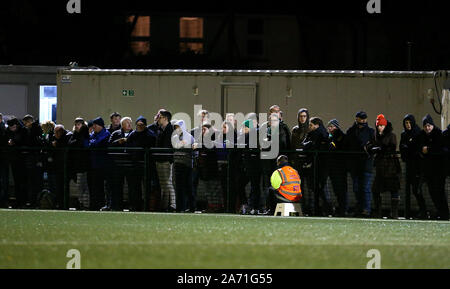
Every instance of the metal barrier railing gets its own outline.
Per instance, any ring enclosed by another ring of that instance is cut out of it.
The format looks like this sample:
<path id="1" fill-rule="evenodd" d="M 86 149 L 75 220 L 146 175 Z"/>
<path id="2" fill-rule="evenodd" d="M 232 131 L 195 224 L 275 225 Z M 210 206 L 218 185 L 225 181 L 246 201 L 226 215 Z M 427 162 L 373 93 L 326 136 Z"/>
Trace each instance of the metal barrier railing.
<path id="1" fill-rule="evenodd" d="M 137 193 L 143 205 L 139 210 L 158 210 L 156 203 L 167 200 L 161 197 L 158 173 L 164 168 L 158 164 L 169 160 L 175 166 L 169 167 L 174 189 L 175 199 L 169 194 L 169 205 L 175 202 L 184 209 L 189 202 L 200 202 L 207 198 L 207 204 L 218 212 L 236 213 L 240 205 L 253 202 L 253 206 L 264 207 L 268 186 L 268 178 L 275 168 L 275 160 L 264 160 L 259 158 L 260 149 L 241 149 L 237 148 L 223 149 L 175 149 L 120 147 L 96 148 L 4 147 L 0 150 L 3 162 L 9 167 L 13 175 L 9 185 L 14 189 L 7 192 L 9 196 L 15 196 L 18 203 L 19 193 L 22 202 L 26 191 L 28 200 L 36 201 L 38 191 L 30 186 L 36 185 L 39 190 L 49 185 L 44 183 L 46 174 L 59 184 L 51 186 L 55 194 L 60 196 L 61 209 L 68 209 L 71 205 L 71 191 L 74 191 L 72 179 L 74 174 L 87 172 L 105 179 L 105 206 L 110 202 L 111 194 L 121 191 L 111 185 L 121 186 L 130 192 L 131 185 L 135 186 L 133 193 L 142 189 L 142 197 Z M 306 183 L 304 189 L 305 207 L 308 203 L 318 205 L 320 199 L 315 193 L 324 185 L 325 194 L 333 205 L 337 202 L 329 175 L 323 176 L 323 172 L 338 167 L 339 170 L 345 170 L 348 206 L 351 212 L 355 200 L 350 173 L 353 168 L 347 166 L 348 160 L 374 157 L 365 152 L 331 151 L 314 151 L 286 150 L 279 153 L 287 155 Z M 405 186 L 405 164 L 400 160 L 401 172 L 398 176 L 401 184 L 399 190 L 400 196 L 404 196 Z M 434 207 L 426 187 L 419 183 L 423 195 L 428 209 L 433 212 Z M 35 179 L 28 175 L 26 184 L 20 183 L 20 179 L 17 175 L 21 168 L 24 174 L 36 172 Z M 255 196 L 254 187 L 248 185 L 256 181 L 259 188 L 259 196 Z M 444 186 L 447 202 L 450 189 L 448 179 Z M 191 201 L 189 196 L 179 196 L 178 191 L 183 191 L 183 194 L 196 194 Z M 181 185 L 189 186 L 191 180 L 194 184 L 189 189 L 180 190 Z M 84 162 L 83 169 L 77 171 L 75 164 Z M 412 197 L 412 209 L 417 211 L 417 204 Z M 442 166 L 443 179 L 448 171 Z M 376 177 L 376 169 L 372 168 L 372 178 Z M 389 202 L 383 201 L 383 208 L 389 207 Z M 399 152 L 394 152 L 392 156 L 399 159 Z M 337 167 L 336 162 L 345 162 Z M 177 198 L 181 198 L 183 203 L 178 203 Z M 90 184 L 89 196 L 91 193 L 92 184 Z M 402 202 L 399 208 L 405 207 Z M 317 214 L 312 208 L 312 214 Z M 90 202 L 94 199 L 90 195 Z"/>

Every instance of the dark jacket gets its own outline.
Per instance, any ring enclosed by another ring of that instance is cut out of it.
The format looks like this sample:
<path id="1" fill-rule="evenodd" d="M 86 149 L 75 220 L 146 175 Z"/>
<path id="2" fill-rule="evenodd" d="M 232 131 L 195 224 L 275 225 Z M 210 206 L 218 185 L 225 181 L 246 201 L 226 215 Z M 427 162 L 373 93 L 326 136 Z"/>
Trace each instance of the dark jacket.
<path id="1" fill-rule="evenodd" d="M 169 122 L 165 128 L 159 128 L 156 143 L 156 147 L 159 148 L 173 148 L 172 145 L 172 134 L 174 129 L 173 128 L 172 124 Z M 165 152 L 161 153 L 158 153 L 154 154 L 154 159 L 158 162 L 173 162 L 173 153 L 171 152 Z"/>
<path id="2" fill-rule="evenodd" d="M 443 148 L 446 158 L 445 157 L 446 167 L 446 175 L 449 176 L 450 176 L 450 125 L 448 125 L 446 129 L 443 133 Z"/>
<path id="3" fill-rule="evenodd" d="M 121 130 L 121 126 L 120 123 L 117 127 L 113 127 L 111 123 L 110 126 L 109 124 L 107 128 L 106 126 L 106 131 L 107 129 L 109 133 L 112 134 L 116 131 L 119 130 Z"/>
<path id="4" fill-rule="evenodd" d="M 9 148 L 15 148 L 25 146 L 27 145 L 27 142 L 28 132 L 20 121 L 17 122 L 17 128 L 15 132 L 11 131 L 9 127 L 6 130 L 6 135 L 7 141 L 12 140 L 13 144 L 14 145 L 8 145 Z M 20 150 L 11 150 L 5 155 L 8 160 L 13 162 L 22 160 L 22 151 Z"/>
<path id="5" fill-rule="evenodd" d="M 8 146 L 7 130 L 5 125 L 2 121 L 0 124 L 0 148 L 3 148 Z"/>
<path id="6" fill-rule="evenodd" d="M 238 143 L 237 147 L 243 149 L 240 154 L 242 158 L 243 164 L 243 168 L 247 176 L 252 176 L 259 175 L 261 171 L 261 162 L 259 149 L 258 134 L 259 133 L 257 128 L 251 128 L 249 133 L 242 133 L 238 135 L 237 139 Z M 250 133 L 256 133 L 256 148 L 250 148 Z"/>
<path id="7" fill-rule="evenodd" d="M 303 124 L 302 124 L 298 121 L 300 113 L 304 110 L 300 109 L 297 114 L 297 119 L 298 125 L 294 126 L 292 130 L 290 145 L 292 149 L 297 149 L 302 148 L 302 144 L 306 137 L 306 136 L 309 131 L 309 114 L 306 110 L 307 116 L 307 121 Z"/>
<path id="8" fill-rule="evenodd" d="M 146 127 L 143 131 L 139 132 L 135 130 L 132 131 L 128 136 L 126 145 L 127 147 L 131 147 L 150 148 L 155 147 L 156 143 L 156 134 L 151 130 Z M 141 161 L 145 158 L 144 157 L 145 152 L 141 151 L 129 151 L 133 161 Z"/>
<path id="9" fill-rule="evenodd" d="M 216 145 L 216 138 L 215 140 L 216 135 L 214 130 L 210 129 L 208 133 L 203 136 L 202 141 L 203 139 L 202 147 L 198 149 L 197 169 L 198 169 L 200 179 L 205 180 L 215 179 L 218 175 L 218 158 L 217 153 L 215 147 L 207 148 L 211 146 L 211 143 L 207 144 L 205 142 L 211 140 Z M 193 140 L 195 138 L 192 136 Z"/>
<path id="10" fill-rule="evenodd" d="M 396 136 L 393 132 L 392 124 L 389 120 L 382 135 L 376 132 L 376 136 L 374 141 L 368 145 L 368 151 L 375 153 L 375 160 L 376 174 L 373 186 L 374 191 L 382 192 L 385 191 L 395 192 L 399 190 L 400 186 L 399 175 L 401 171 L 400 163 L 397 156 L 395 155 L 397 144 Z"/>
<path id="11" fill-rule="evenodd" d="M 279 125 L 279 147 L 280 151 L 286 150 L 290 150 L 291 148 L 291 135 L 290 131 L 288 127 L 284 122 L 280 120 Z M 271 127 L 269 126 L 269 122 L 266 122 L 261 125 L 259 129 L 260 131 L 265 130 L 266 130 L 267 134 L 267 140 L 271 142 L 271 135 L 272 135 L 271 131 Z"/>
<path id="12" fill-rule="evenodd" d="M 110 136 L 109 131 L 104 128 L 98 133 L 93 132 L 90 136 L 89 143 L 89 148 L 100 149 L 102 148 L 105 149 L 108 147 L 108 143 Z M 92 168 L 97 169 L 103 168 L 107 168 L 110 164 L 108 160 L 107 151 L 105 150 L 92 150 L 90 156 L 91 154 L 91 160 Z"/>
<path id="13" fill-rule="evenodd" d="M 68 157 L 67 160 L 65 160 L 65 153 L 63 149 L 67 147 L 68 146 L 68 142 L 72 134 L 73 133 L 66 131 L 68 130 L 64 130 L 62 136 L 58 139 L 54 137 L 55 144 L 54 157 L 54 166 L 61 174 L 61 172 L 64 168 L 64 161 L 66 161 L 70 161 Z"/>
<path id="14" fill-rule="evenodd" d="M 418 145 L 421 168 L 423 174 L 428 175 L 442 175 L 443 157 L 443 142 L 442 131 L 436 126 L 434 126 L 433 130 L 427 135 L 423 129 L 418 136 Z M 423 155 L 422 149 L 425 145 L 428 147 L 428 153 Z"/>
<path id="15" fill-rule="evenodd" d="M 69 162 L 70 166 L 69 166 L 73 173 L 86 172 L 90 167 L 90 156 L 88 151 L 82 149 L 86 149 L 89 145 L 89 132 L 87 126 L 82 126 L 79 132 L 73 131 L 68 141 L 69 153 Z"/>
<path id="16" fill-rule="evenodd" d="M 124 149 L 111 149 L 108 151 L 108 155 L 111 161 L 112 165 L 115 170 L 121 170 L 127 168 L 133 167 L 134 163 L 131 159 L 130 154 Z M 113 148 L 124 147 L 127 145 L 126 143 L 120 144 L 118 139 L 127 138 L 132 131 L 128 132 L 130 133 L 125 133 L 122 128 L 117 130 L 112 133 L 109 139 L 109 147 Z"/>
<path id="17" fill-rule="evenodd" d="M 420 158 L 418 153 L 419 151 L 417 140 L 418 135 L 419 135 L 421 130 L 417 124 L 413 115 L 407 114 L 403 120 L 403 125 L 404 129 L 401 134 L 401 138 L 399 148 L 401 153 L 401 157 L 403 161 L 407 162 L 412 161 L 416 161 Z M 411 123 L 411 130 L 407 130 L 405 124 L 406 120 L 409 120 Z"/>
<path id="18" fill-rule="evenodd" d="M 155 122 L 147 126 L 148 129 L 152 131 L 155 135 L 157 135 L 159 128 L 159 126 L 157 122 Z"/>
<path id="19" fill-rule="evenodd" d="M 348 155 L 343 152 L 346 150 L 345 144 L 346 140 L 346 135 L 341 129 L 337 128 L 333 134 L 328 134 L 329 144 L 329 148 L 330 152 L 335 152 L 327 154 L 326 160 L 326 164 L 328 168 L 331 172 L 338 172 L 342 173 L 346 171 L 346 160 Z"/>
<path id="20" fill-rule="evenodd" d="M 305 139 L 302 144 L 303 149 L 306 151 L 313 151 L 311 150 L 320 151 L 328 151 L 329 149 L 330 142 L 328 133 L 324 126 L 320 125 L 317 129 L 309 132 L 308 133 Z"/>
<path id="21" fill-rule="evenodd" d="M 375 130 L 367 125 L 367 123 L 360 129 L 357 121 L 346 132 L 346 136 L 345 148 L 350 152 L 360 152 L 360 154 L 349 155 L 347 159 L 348 167 L 353 173 L 372 172 L 373 168 L 373 156 L 367 153 L 366 145 L 370 143 L 373 143 L 375 139 Z"/>
<path id="22" fill-rule="evenodd" d="M 109 141 L 109 145 L 113 147 L 124 147 L 127 145 L 125 144 L 119 144 L 119 139 L 126 138 L 131 134 L 133 130 L 126 134 L 123 129 L 121 129 L 114 131 L 111 135 Z"/>
<path id="23" fill-rule="evenodd" d="M 27 132 L 26 143 L 25 145 L 31 147 L 39 147 L 43 146 L 43 138 L 42 140 L 43 131 L 39 123 L 40 122 L 35 121 L 34 123 L 33 121 L 31 128 L 25 128 Z"/>
<path id="24" fill-rule="evenodd" d="M 283 122 L 284 121 L 280 120 L 279 127 L 279 140 L 280 150 L 289 150 L 291 147 L 291 134 L 288 125 Z"/>

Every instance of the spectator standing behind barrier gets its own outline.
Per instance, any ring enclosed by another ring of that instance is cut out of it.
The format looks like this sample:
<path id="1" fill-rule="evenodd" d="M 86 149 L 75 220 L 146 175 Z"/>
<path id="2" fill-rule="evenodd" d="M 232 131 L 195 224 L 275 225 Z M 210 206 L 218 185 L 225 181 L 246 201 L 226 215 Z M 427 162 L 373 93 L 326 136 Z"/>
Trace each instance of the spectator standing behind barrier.
<path id="1" fill-rule="evenodd" d="M 128 183 L 130 204 L 130 210 L 137 211 L 148 208 L 149 203 L 142 207 L 142 186 L 144 179 L 145 161 L 150 161 L 149 166 L 150 170 L 154 169 L 155 165 L 152 158 L 145 160 L 145 152 L 141 151 L 129 152 L 132 160 L 132 166 L 126 174 Z M 136 129 L 129 134 L 126 140 L 126 147 L 153 148 L 156 144 L 156 134 L 147 127 L 147 121 L 145 117 L 139 116 L 136 121 Z M 147 181 L 144 185 L 145 191 L 144 191 L 146 198 L 144 198 L 148 203 L 150 198 L 151 185 L 153 178 L 153 173 L 150 171 L 148 175 Z"/>
<path id="2" fill-rule="evenodd" d="M 237 206 L 237 192 L 238 188 L 237 183 L 239 178 L 239 174 L 241 162 L 239 152 L 235 150 L 237 139 L 237 133 L 232 123 L 235 120 L 229 118 L 232 122 L 226 121 L 222 123 L 222 130 L 217 139 L 216 138 L 217 148 L 217 156 L 219 164 L 219 174 L 221 178 L 224 206 L 229 209 L 229 212 L 234 213 L 239 212 L 239 206 Z"/>
<path id="3" fill-rule="evenodd" d="M 128 158 L 129 156 L 126 152 L 126 150 L 112 150 L 108 152 L 111 159 L 113 167 L 109 175 L 109 180 L 111 187 L 111 202 L 109 205 L 110 209 L 114 211 L 123 211 L 123 191 L 125 178 L 127 179 L 128 187 L 130 187 L 130 176 L 133 172 L 133 164 L 129 162 Z M 120 120 L 120 128 L 112 133 L 109 140 L 109 147 L 125 147 L 128 137 L 133 130 L 131 124 L 132 121 L 130 117 L 125 117 Z M 131 195 L 130 191 L 128 195 Z"/>
<path id="4" fill-rule="evenodd" d="M 157 173 L 156 167 L 156 163 L 151 158 L 150 165 L 150 174 L 151 186 L 150 191 L 152 196 L 158 196 L 158 199 L 161 194 L 161 188 L 159 183 L 159 179 Z M 159 120 L 161 111 L 166 111 L 164 110 L 166 109 L 162 108 L 158 110 L 153 119 L 153 123 L 149 125 L 148 126 L 147 128 L 152 131 L 154 135 L 157 136 L 158 134 L 159 129 L 160 129 L 158 121 Z M 154 209 L 155 205 L 158 201 L 156 198 L 152 198 L 151 206 L 150 204 L 151 209 Z"/>
<path id="5" fill-rule="evenodd" d="M 111 171 L 112 167 L 108 168 L 108 172 L 106 175 L 106 202 L 105 206 L 101 208 L 101 211 L 111 211 L 112 196 L 114 188 L 113 182 L 114 183 L 115 181 L 113 176 L 111 175 L 115 172 Z M 110 114 L 110 119 L 111 123 L 106 127 L 106 130 L 112 135 L 116 130 L 120 130 L 121 128 L 121 116 L 118 112 L 114 112 Z M 108 156 L 112 157 L 111 153 L 108 153 Z M 113 164 L 113 160 L 111 160 L 111 164 Z"/>
<path id="6" fill-rule="evenodd" d="M 7 160 L 7 156 L 9 152 L 7 149 L 8 145 L 7 130 L 4 122 L 3 121 L 3 116 L 0 112 L 0 208 L 8 208 L 9 194 L 9 163 Z"/>
<path id="7" fill-rule="evenodd" d="M 65 129 L 63 125 L 56 125 L 54 131 L 54 139 L 51 144 L 54 149 L 55 147 L 53 162 L 54 160 L 55 178 L 56 190 L 52 192 L 56 195 L 56 209 L 64 209 L 64 189 L 65 183 L 68 187 L 70 179 L 69 176 L 69 171 L 67 171 L 67 179 L 65 179 L 64 168 L 64 162 L 67 161 L 64 157 L 65 152 L 61 149 L 67 147 L 69 139 L 71 135 Z M 69 168 L 67 165 L 67 169 Z"/>
<path id="8" fill-rule="evenodd" d="M 107 148 L 110 135 L 109 131 L 105 129 L 102 117 L 98 117 L 93 120 L 93 132 L 90 136 L 89 143 L 89 148 L 93 149 L 90 155 L 91 159 L 92 181 L 92 192 L 90 192 L 90 209 L 96 211 L 101 209 L 105 204 L 105 196 L 104 185 L 109 164 L 106 148 Z"/>
<path id="9" fill-rule="evenodd" d="M 444 220 L 449 220 L 449 211 L 447 199 L 445 196 L 445 178 L 443 158 L 443 142 L 441 130 L 435 125 L 431 116 L 428 113 L 423 119 L 423 129 L 418 136 L 419 152 L 421 159 L 421 164 L 422 174 L 427 185 L 433 202 L 437 210 L 437 218 Z"/>
<path id="10" fill-rule="evenodd" d="M 110 134 L 111 134 L 117 130 L 120 130 L 121 128 L 121 117 L 120 113 L 116 112 L 114 112 L 110 114 L 110 119 L 111 123 L 106 128 Z"/>
<path id="11" fill-rule="evenodd" d="M 161 202 L 161 207 L 163 210 L 172 212 L 176 210 L 176 198 L 172 180 L 173 158 L 172 152 L 163 152 L 161 153 L 155 153 L 154 157 L 155 157 L 157 171 L 162 193 Z M 170 123 L 172 115 L 169 111 L 165 110 L 160 112 L 160 117 L 158 121 L 160 128 L 157 138 L 156 147 L 160 148 L 173 149 L 171 141 L 173 130 L 173 125 Z"/>
<path id="12" fill-rule="evenodd" d="M 174 162 L 175 184 L 176 200 L 177 202 L 176 207 L 178 212 L 195 212 L 196 208 L 196 196 L 193 195 L 192 190 L 192 179 L 193 157 L 192 146 L 194 143 L 194 138 L 190 133 L 186 131 L 186 126 L 184 120 L 179 120 L 175 122 L 174 128 L 175 132 L 172 137 L 172 144 L 175 149 L 188 150 L 190 151 L 174 151 Z"/>
<path id="13" fill-rule="evenodd" d="M 306 199 L 311 198 L 307 192 L 306 194 L 306 187 L 308 187 L 308 191 L 312 193 L 313 184 L 307 183 L 307 177 L 311 172 L 311 168 L 307 167 L 306 156 L 302 153 L 296 153 L 291 155 L 291 159 L 293 167 L 298 171 L 302 180 L 301 186 L 302 186 L 303 197 L 301 201 L 303 212 L 306 215 L 311 214 L 312 208 L 310 209 Z M 297 125 L 293 127 L 291 137 L 291 142 L 290 142 L 292 150 L 303 150 L 302 144 L 305 139 L 307 134 L 309 131 L 309 120 L 310 118 L 308 109 L 304 108 L 298 109 L 297 118 Z"/>
<path id="14" fill-rule="evenodd" d="M 25 146 L 35 148 L 28 151 L 23 149 L 22 153 L 24 158 L 25 168 L 25 172 L 27 176 L 26 180 L 28 205 L 32 208 L 37 207 L 37 197 L 41 192 L 43 184 L 43 173 L 42 162 L 39 148 L 41 148 L 43 144 L 42 138 L 43 132 L 39 122 L 35 120 L 33 116 L 28 114 L 23 117 L 23 123 L 27 132 L 27 136 Z"/>
<path id="15" fill-rule="evenodd" d="M 420 133 L 421 129 L 416 123 L 415 117 L 411 114 L 406 114 L 403 120 L 403 124 L 404 130 L 401 135 L 400 146 L 401 157 L 405 164 L 405 218 L 411 218 L 411 190 L 416 199 L 419 207 L 419 213 L 418 218 L 423 219 L 427 219 L 426 204 L 421 190 L 419 190 L 420 176 L 420 167 L 419 150 L 417 140 L 417 138 Z"/>
<path id="16" fill-rule="evenodd" d="M 369 144 L 368 147 L 369 152 L 375 154 L 375 163 L 376 173 L 372 188 L 374 201 L 374 217 L 378 218 L 382 217 L 382 193 L 388 190 L 391 194 L 391 218 L 396 219 L 398 218 L 398 206 L 400 199 L 399 193 L 400 185 L 399 175 L 401 174 L 401 168 L 400 163 L 395 153 L 396 153 L 397 143 L 396 136 L 393 132 L 393 128 L 391 122 L 388 121 L 383 114 L 377 115 L 376 124 L 376 134 L 374 142 Z"/>
<path id="17" fill-rule="evenodd" d="M 279 152 L 276 154 L 278 155 L 282 152 L 290 149 L 291 136 L 290 131 L 288 127 L 282 120 L 280 107 L 277 105 L 272 105 L 269 109 L 269 118 L 267 122 L 263 123 L 260 127 L 259 131 L 265 131 L 267 134 L 267 141 L 271 142 L 272 130 L 275 126 L 278 130 L 278 140 Z M 269 192 L 271 186 L 270 181 L 271 174 L 275 170 L 276 166 L 276 158 L 272 159 L 261 159 L 261 162 L 263 174 L 262 178 L 263 180 L 263 203 L 267 204 L 267 200 Z M 263 212 L 264 211 L 269 208 L 264 208 Z M 271 150 L 270 149 L 262 149 L 265 150 Z"/>
<path id="18" fill-rule="evenodd" d="M 16 201 L 15 208 L 26 208 L 27 195 L 27 191 L 26 184 L 23 179 L 25 168 L 24 158 L 22 153 L 18 148 L 26 145 L 27 132 L 22 123 L 15 117 L 11 117 L 7 122 L 8 126 L 6 132 L 6 136 L 8 140 L 8 146 L 12 149 L 9 150 L 7 155 L 9 163 L 10 163 L 13 177 L 14 185 L 14 190 Z"/>
<path id="19" fill-rule="evenodd" d="M 349 167 L 353 182 L 353 189 L 357 201 L 355 213 L 355 216 L 369 217 L 371 212 L 371 199 L 372 195 L 371 190 L 371 184 L 373 172 L 373 157 L 367 153 L 366 146 L 369 142 L 373 142 L 375 137 L 375 130 L 367 125 L 367 114 L 363 111 L 359 111 L 355 117 L 355 123 L 346 131 L 347 139 L 345 147 L 353 154 L 348 156 L 348 167 Z"/>
<path id="20" fill-rule="evenodd" d="M 327 174 L 325 162 L 326 156 L 320 153 L 315 156 L 311 154 L 307 155 L 308 162 L 312 164 L 312 173 L 308 175 L 308 184 L 313 185 L 312 189 L 314 193 L 313 204 L 313 215 L 320 216 L 324 215 L 328 216 L 333 214 L 330 198 L 326 193 L 325 190 Z M 309 127 L 309 131 L 302 145 L 305 151 L 319 151 L 323 152 L 329 150 L 329 143 L 328 134 L 321 119 L 317 117 L 310 118 Z M 322 210 L 318 203 L 321 198 L 323 203 Z M 317 156 L 316 163 L 314 161 Z"/>
<path id="21" fill-rule="evenodd" d="M 338 208 L 336 211 L 337 216 L 346 217 L 348 213 L 347 169 L 346 164 L 346 159 L 347 155 L 343 153 L 345 149 L 346 134 L 341 130 L 338 119 L 333 119 L 328 122 L 327 127 L 329 135 L 329 139 L 330 143 L 329 148 L 332 153 L 327 155 L 325 165 L 327 171 L 327 175 L 330 179 L 334 193 L 336 196 L 338 204 Z M 329 192 L 326 195 L 331 196 Z"/>
<path id="22" fill-rule="evenodd" d="M 78 117 L 74 121 L 74 125 L 72 133 L 68 141 L 69 152 L 68 159 L 69 163 L 68 168 L 71 172 L 70 175 L 73 176 L 76 181 L 79 199 L 81 207 L 80 209 L 85 210 L 89 208 L 89 195 L 92 188 L 89 184 L 88 177 L 88 172 L 90 169 L 89 151 L 83 149 L 88 147 L 89 143 L 89 130 L 86 123 L 83 118 Z"/>
<path id="23" fill-rule="evenodd" d="M 450 176 L 450 124 L 449 124 L 446 129 L 443 133 L 443 138 L 444 150 L 446 157 L 445 156 L 445 161 L 446 165 L 445 166 L 446 172 L 446 176 Z"/>
<path id="24" fill-rule="evenodd" d="M 190 133 L 194 138 L 195 143 L 198 144 L 202 143 L 202 127 L 204 123 L 209 123 L 209 112 L 206 110 L 200 110 L 197 114 L 196 118 L 200 121 L 198 126 L 191 129 Z M 198 157 L 195 157 L 194 159 L 192 177 L 192 191 L 193 195 L 197 196 L 197 192 L 199 183 L 199 174 L 198 161 Z"/>
<path id="25" fill-rule="evenodd" d="M 241 174 L 239 184 L 240 200 L 242 204 L 241 214 L 257 214 L 259 209 L 260 203 L 261 167 L 259 151 L 254 150 L 258 148 L 258 128 L 254 126 L 254 120 L 249 118 L 243 122 L 242 130 L 238 136 L 238 147 L 244 149 L 242 153 L 243 165 L 243 171 Z M 246 196 L 245 188 L 249 181 L 251 188 L 248 204 Z M 255 138 L 257 147 L 251 147 L 252 144 L 250 136 L 255 136 Z"/>
<path id="26" fill-rule="evenodd" d="M 301 184 L 301 180 L 299 175 L 297 171 L 293 168 L 292 168 L 288 162 L 288 157 L 284 155 L 280 155 L 277 159 L 277 168 L 271 176 L 271 184 L 272 188 L 269 194 L 269 213 L 274 213 L 277 203 L 295 203 L 299 202 L 302 197 Z"/>
<path id="27" fill-rule="evenodd" d="M 57 189 L 56 180 L 56 165 L 54 159 L 55 150 L 53 148 L 52 142 L 55 140 L 54 135 L 55 123 L 52 121 L 48 121 L 41 124 L 43 132 L 42 138 L 43 142 L 43 147 L 45 148 L 42 153 L 41 158 L 43 165 L 44 177 L 44 181 L 47 180 L 47 187 L 54 196 L 56 196 L 56 187 Z M 47 174 L 47 178 L 45 178 L 45 173 Z"/>
<path id="28" fill-rule="evenodd" d="M 199 179 L 204 185 L 204 193 L 207 205 L 206 210 L 208 212 L 223 212 L 223 199 L 222 190 L 218 189 L 219 179 L 218 157 L 214 146 L 216 134 L 219 134 L 211 124 L 207 122 L 205 122 L 202 127 L 202 147 L 198 149 L 198 173 Z"/>

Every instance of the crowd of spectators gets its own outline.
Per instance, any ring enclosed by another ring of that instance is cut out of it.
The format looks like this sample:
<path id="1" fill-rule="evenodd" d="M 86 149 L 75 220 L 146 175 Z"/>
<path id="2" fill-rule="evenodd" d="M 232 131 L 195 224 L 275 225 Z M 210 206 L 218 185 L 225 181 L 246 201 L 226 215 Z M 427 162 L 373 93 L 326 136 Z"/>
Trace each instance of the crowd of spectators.
<path id="1" fill-rule="evenodd" d="M 304 197 L 301 201 L 304 213 L 311 216 L 330 216 L 383 217 L 382 202 L 383 193 L 390 192 L 390 217 L 399 218 L 400 195 L 404 196 L 404 218 L 430 218 L 420 186 L 426 184 L 436 212 L 434 218 L 449 220 L 449 212 L 445 186 L 445 177 L 449 175 L 450 125 L 443 133 L 429 114 L 422 118 L 422 127 L 418 126 L 413 115 L 407 114 L 403 121 L 403 129 L 399 145 L 390 121 L 381 113 L 374 120 L 374 129 L 369 124 L 367 114 L 363 111 L 357 112 L 352 126 L 344 131 L 337 119 L 331 119 L 325 124 L 320 117 L 311 117 L 307 108 L 298 109 L 297 123 L 292 129 L 285 123 L 279 105 L 269 107 L 269 118 L 258 122 L 256 114 L 248 114 L 243 124 L 238 124 L 233 114 L 227 114 L 220 131 L 211 123 L 208 110 L 201 110 L 197 116 L 201 124 L 188 132 L 185 121 L 172 119 L 172 113 L 165 109 L 160 109 L 149 124 L 144 116 L 139 116 L 135 121 L 116 112 L 110 115 L 110 124 L 106 125 L 101 117 L 88 121 L 80 117 L 76 118 L 71 129 L 49 121 L 41 123 L 29 114 L 22 118 L 10 117 L 5 124 L 0 113 L 0 207 L 40 208 L 44 193 L 55 196 L 50 208 L 61 209 L 66 208 L 65 193 L 73 180 L 76 185 L 79 209 L 105 211 L 112 210 L 184 212 L 203 210 L 210 212 L 223 212 L 227 208 L 236 213 L 249 214 L 272 214 L 266 205 L 272 172 L 277 168 L 276 159 L 261 159 L 260 154 L 262 150 L 256 142 L 257 150 L 251 149 L 252 134 L 265 133 L 270 142 L 274 127 L 278 127 L 279 154 L 288 155 L 292 166 L 299 172 Z M 349 204 L 347 174 L 351 176 L 356 203 Z M 411 192 L 416 199 L 419 209 L 416 215 L 411 212 Z M 201 202 L 198 198 L 199 183 L 204 185 L 205 197 Z M 331 184 L 337 203 L 333 204 L 327 182 Z M 400 180 L 403 173 L 405 180 L 405 191 L 400 193 Z M 124 189 L 126 183 L 128 202 L 124 204 Z M 207 144 L 204 140 L 213 140 L 214 148 Z M 14 190 L 10 192 L 10 171 Z M 251 193 L 245 192 L 248 184 Z M 403 172 L 400 161 L 405 163 Z M 213 186 L 219 182 L 219 190 Z"/>

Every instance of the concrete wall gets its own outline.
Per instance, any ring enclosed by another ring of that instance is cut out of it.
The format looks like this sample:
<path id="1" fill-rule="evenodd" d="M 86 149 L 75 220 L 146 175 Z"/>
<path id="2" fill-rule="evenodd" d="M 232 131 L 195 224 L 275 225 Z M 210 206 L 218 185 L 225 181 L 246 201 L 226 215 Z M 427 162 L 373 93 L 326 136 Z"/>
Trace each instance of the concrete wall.
<path id="1" fill-rule="evenodd" d="M 421 126 L 421 118 L 429 112 L 438 124 L 441 117 L 435 113 L 427 98 L 427 90 L 435 87 L 431 72 L 366 72 L 362 73 L 345 71 L 333 73 L 328 71 L 321 72 L 303 71 L 220 71 L 132 70 L 59 70 L 57 79 L 58 91 L 58 109 L 57 120 L 70 128 L 76 116 L 81 116 L 88 120 L 101 115 L 108 124 L 109 113 L 117 111 L 124 116 L 129 116 L 135 119 L 140 115 L 145 115 L 150 122 L 157 109 L 163 107 L 173 112 L 187 112 L 193 120 L 193 104 L 200 104 L 210 111 L 221 112 L 222 83 L 242 83 L 249 84 L 254 83 L 257 87 L 257 107 L 259 112 L 266 112 L 271 105 L 279 104 L 284 114 L 284 119 L 291 129 L 296 123 L 296 115 L 299 108 L 305 107 L 309 109 L 312 116 L 319 116 L 326 122 L 332 118 L 337 118 L 345 129 L 352 125 L 355 113 L 360 110 L 364 110 L 368 113 L 370 126 L 374 126 L 377 114 L 382 113 L 392 122 L 398 137 L 402 130 L 402 119 L 406 113 L 414 114 Z M 122 96 L 122 90 L 134 90 L 134 97 Z M 70 78 L 70 82 L 62 82 L 62 76 Z M 193 87 L 198 87 L 198 95 L 194 95 Z M 293 95 L 288 96 L 290 87 Z"/>

